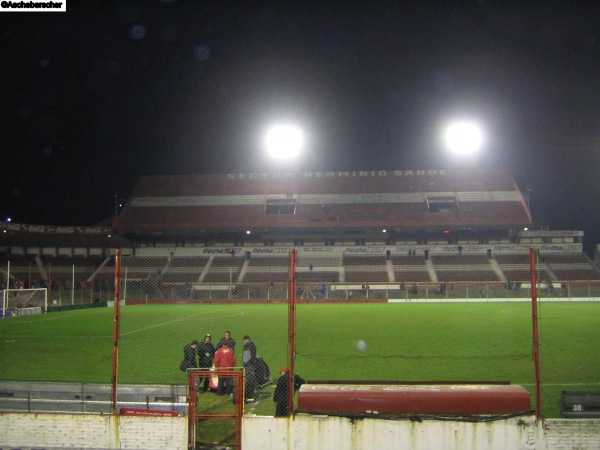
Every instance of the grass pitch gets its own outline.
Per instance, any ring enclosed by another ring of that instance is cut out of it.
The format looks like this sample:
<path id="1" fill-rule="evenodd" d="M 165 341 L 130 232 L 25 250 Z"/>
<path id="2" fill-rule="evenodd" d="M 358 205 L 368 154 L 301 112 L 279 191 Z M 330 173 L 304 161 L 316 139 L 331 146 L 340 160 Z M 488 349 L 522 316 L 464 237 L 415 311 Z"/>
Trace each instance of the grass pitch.
<path id="1" fill-rule="evenodd" d="M 418 382 L 507 381 L 525 386 L 532 394 L 534 404 L 534 369 L 532 357 L 532 326 L 530 303 L 481 303 L 394 304 L 297 304 L 296 372 L 308 380 L 373 380 Z M 186 382 L 185 375 L 178 367 L 183 355 L 182 347 L 194 339 L 202 340 L 205 333 L 212 333 L 214 344 L 228 329 L 237 341 L 236 353 L 240 366 L 244 335 L 249 334 L 258 347 L 258 353 L 269 365 L 272 377 L 277 378 L 277 370 L 288 362 L 288 310 L 286 304 L 178 304 L 174 305 L 137 305 L 121 307 L 118 376 L 119 382 L 181 384 Z M 114 313 L 112 308 L 97 308 L 31 316 L 24 316 L 0 320 L 0 379 L 96 382 L 109 383 L 111 379 Z M 539 312 L 543 415 L 547 417 L 560 417 L 560 394 L 562 390 L 600 390 L 600 364 L 596 361 L 600 350 L 600 304 L 589 302 L 540 303 Z M 272 404 L 267 409 L 256 413 L 272 414 Z"/>

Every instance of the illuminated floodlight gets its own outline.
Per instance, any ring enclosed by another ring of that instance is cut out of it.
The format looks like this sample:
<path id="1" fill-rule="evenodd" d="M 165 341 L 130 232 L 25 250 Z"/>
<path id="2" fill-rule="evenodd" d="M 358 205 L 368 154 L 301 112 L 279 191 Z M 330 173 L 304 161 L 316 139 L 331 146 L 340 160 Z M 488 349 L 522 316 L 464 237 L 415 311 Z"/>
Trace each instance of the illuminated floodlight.
<path id="1" fill-rule="evenodd" d="M 298 127 L 293 125 L 277 125 L 269 129 L 266 136 L 266 147 L 269 154 L 271 156 L 278 159 L 290 159 L 298 156 L 304 142 L 304 138 L 302 130 Z"/>
<path id="2" fill-rule="evenodd" d="M 446 144 L 451 152 L 459 154 L 472 154 L 476 152 L 480 149 L 483 139 L 482 131 L 476 123 L 471 121 L 460 121 L 452 124 L 447 128 L 444 136 Z"/>

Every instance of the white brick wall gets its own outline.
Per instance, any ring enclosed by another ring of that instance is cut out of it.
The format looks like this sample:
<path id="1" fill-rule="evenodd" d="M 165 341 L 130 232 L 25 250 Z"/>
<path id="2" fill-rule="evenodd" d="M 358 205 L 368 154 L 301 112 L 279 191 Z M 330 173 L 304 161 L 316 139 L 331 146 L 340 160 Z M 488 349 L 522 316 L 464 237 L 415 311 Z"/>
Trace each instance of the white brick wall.
<path id="1" fill-rule="evenodd" d="M 187 417 L 122 416 L 81 414 L 52 414 L 0 413 L 0 448 L 35 448 L 43 449 L 50 448 L 73 449 L 142 449 L 146 450 L 187 449 Z"/>
<path id="2" fill-rule="evenodd" d="M 550 419 L 543 422 L 543 427 L 530 416 L 496 421 L 475 423 L 456 421 L 425 421 L 367 419 L 352 421 L 347 418 L 304 415 L 300 414 L 293 418 L 284 419 L 262 416 L 244 416 L 242 445 L 245 450 L 293 449 L 298 450 L 320 448 L 352 449 L 429 450 L 433 448 L 443 448 L 447 450 L 577 450 L 600 449 L 600 419 Z M 108 449 L 187 450 L 187 417 L 120 416 L 83 414 L 21 413 L 0 413 L 0 449 L 5 450 L 13 448 L 42 450 L 61 449 L 104 450 Z"/>
<path id="3" fill-rule="evenodd" d="M 549 419 L 544 422 L 544 433 L 546 441 L 547 450 L 577 450 L 600 449 L 600 419 Z"/>

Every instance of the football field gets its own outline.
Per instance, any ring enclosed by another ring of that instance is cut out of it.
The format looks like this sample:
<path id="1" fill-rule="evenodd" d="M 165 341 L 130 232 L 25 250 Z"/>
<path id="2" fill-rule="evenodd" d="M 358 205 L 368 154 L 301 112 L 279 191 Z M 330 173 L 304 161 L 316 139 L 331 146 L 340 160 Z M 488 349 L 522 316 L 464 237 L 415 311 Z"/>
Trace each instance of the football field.
<path id="1" fill-rule="evenodd" d="M 297 304 L 296 372 L 308 380 L 324 380 L 413 382 L 509 382 L 522 385 L 531 392 L 534 406 L 535 381 L 532 354 L 532 308 L 528 302 L 480 303 L 355 303 Z M 162 304 L 158 305 L 128 305 L 121 308 L 118 361 L 118 381 L 125 383 L 186 384 L 185 374 L 179 370 L 183 346 L 195 339 L 202 340 L 205 333 L 211 333 L 215 345 L 228 329 L 237 341 L 236 354 L 240 366 L 244 335 L 249 334 L 257 346 L 258 354 L 269 364 L 272 378 L 277 378 L 277 370 L 288 363 L 288 309 L 286 304 Z M 111 383 L 114 313 L 113 308 L 94 308 L 0 319 L 0 380 L 51 380 Z M 561 390 L 600 390 L 600 365 L 597 360 L 600 349 L 600 304 L 592 302 L 559 302 L 539 304 L 540 349 L 543 416 L 559 418 Z"/>

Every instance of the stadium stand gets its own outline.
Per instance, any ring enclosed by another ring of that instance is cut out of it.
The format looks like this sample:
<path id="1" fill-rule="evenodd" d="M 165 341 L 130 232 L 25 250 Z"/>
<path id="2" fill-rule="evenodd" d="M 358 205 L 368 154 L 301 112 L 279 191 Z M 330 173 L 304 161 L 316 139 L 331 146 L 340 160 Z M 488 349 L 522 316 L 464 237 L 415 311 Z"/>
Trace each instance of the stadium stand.
<path id="1" fill-rule="evenodd" d="M 109 292 L 114 282 L 114 251 L 118 247 L 124 250 L 127 262 L 123 275 L 132 291 L 145 289 L 161 295 L 199 297 L 199 292 L 212 298 L 218 295 L 249 297 L 259 292 L 286 296 L 289 265 L 288 249 L 293 246 L 300 249 L 296 263 L 298 284 L 303 288 L 326 285 L 347 293 L 366 284 L 391 296 L 410 291 L 416 283 L 418 289 L 436 289 L 440 284 L 475 283 L 516 286 L 530 279 L 529 245 L 538 247 L 537 278 L 553 287 L 565 282 L 600 282 L 600 271 L 582 251 L 583 232 L 524 231 L 532 222 L 521 192 L 508 171 L 492 169 L 440 170 L 295 172 L 291 173 L 246 173 L 142 177 L 112 227 L 57 227 L 41 225 L 1 224 L 1 270 L 6 279 L 10 260 L 10 279 L 28 286 L 37 283 L 56 283 L 58 289 L 66 289 L 74 279 L 78 288 L 95 291 L 81 298 L 95 298 Z"/>
<path id="2" fill-rule="evenodd" d="M 459 170 L 417 171 L 357 171 L 205 175 L 164 177 L 142 177 L 121 214 L 115 220 L 114 227 L 119 233 L 131 237 L 157 232 L 178 237 L 192 234 L 212 239 L 236 232 L 242 241 L 247 230 L 254 234 L 282 237 L 283 233 L 288 234 L 290 228 L 324 232 L 331 236 L 337 233 L 347 233 L 358 228 L 381 232 L 381 226 L 399 230 L 414 231 L 424 227 L 436 227 L 441 230 L 450 227 L 473 227 L 520 228 L 530 224 L 530 217 L 520 192 L 508 172 L 503 170 L 473 170 L 466 172 Z"/>

